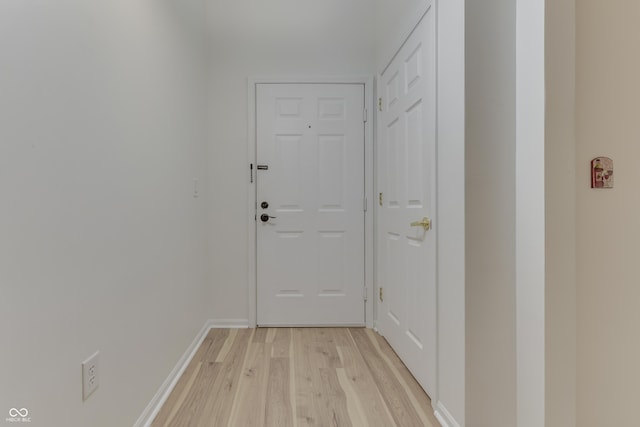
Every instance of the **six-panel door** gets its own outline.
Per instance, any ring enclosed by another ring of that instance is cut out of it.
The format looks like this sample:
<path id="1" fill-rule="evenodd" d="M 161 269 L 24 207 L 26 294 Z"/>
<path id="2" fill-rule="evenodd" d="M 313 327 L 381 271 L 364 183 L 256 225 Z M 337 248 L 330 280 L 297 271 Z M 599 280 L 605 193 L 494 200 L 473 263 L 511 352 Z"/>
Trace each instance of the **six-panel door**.
<path id="1" fill-rule="evenodd" d="M 435 37 L 434 12 L 432 7 L 379 80 L 379 93 L 383 101 L 383 111 L 379 113 L 378 170 L 378 186 L 383 195 L 378 218 L 378 285 L 383 288 L 383 297 L 378 310 L 378 328 L 425 390 L 431 394 L 436 390 L 436 233 L 437 228 L 435 183 L 436 171 L 436 146 Z M 419 223 L 425 218 L 432 220 L 432 228 L 427 230 Z"/>
<path id="2" fill-rule="evenodd" d="M 257 110 L 257 234 L 257 320 L 259 325 L 364 325 L 364 119 L 364 86 L 360 84 L 257 84 L 256 88 Z"/>

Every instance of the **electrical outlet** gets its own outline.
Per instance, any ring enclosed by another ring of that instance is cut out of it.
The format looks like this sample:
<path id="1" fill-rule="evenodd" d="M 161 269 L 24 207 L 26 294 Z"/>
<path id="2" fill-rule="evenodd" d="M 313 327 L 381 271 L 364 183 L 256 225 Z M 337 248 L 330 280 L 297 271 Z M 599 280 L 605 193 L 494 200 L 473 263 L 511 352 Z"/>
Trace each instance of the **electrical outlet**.
<path id="1" fill-rule="evenodd" d="M 95 390 L 99 384 L 99 352 L 98 351 L 82 363 L 82 379 L 83 401 L 88 399 L 88 398 Z"/>

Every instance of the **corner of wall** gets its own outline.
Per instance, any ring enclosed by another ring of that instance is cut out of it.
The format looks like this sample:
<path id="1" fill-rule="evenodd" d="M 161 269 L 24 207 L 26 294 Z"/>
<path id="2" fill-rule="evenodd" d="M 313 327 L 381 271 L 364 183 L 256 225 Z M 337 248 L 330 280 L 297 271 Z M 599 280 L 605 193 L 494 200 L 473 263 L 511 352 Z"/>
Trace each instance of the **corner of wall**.
<path id="1" fill-rule="evenodd" d="M 149 427 L 159 412 L 188 366 L 206 337 L 209 330 L 214 327 L 214 321 L 209 320 L 204 325 L 174 367 L 157 391 L 134 425 L 134 427 Z"/>
<path id="2" fill-rule="evenodd" d="M 576 334 L 577 330 L 576 283 L 576 153 L 575 126 L 575 55 L 576 51 L 575 0 L 546 0 L 546 74 L 545 188 L 545 235 L 546 245 L 545 264 L 546 268 L 545 301 L 546 310 L 545 323 L 546 370 L 545 377 L 545 427 L 576 427 L 576 361 L 577 353 Z"/>

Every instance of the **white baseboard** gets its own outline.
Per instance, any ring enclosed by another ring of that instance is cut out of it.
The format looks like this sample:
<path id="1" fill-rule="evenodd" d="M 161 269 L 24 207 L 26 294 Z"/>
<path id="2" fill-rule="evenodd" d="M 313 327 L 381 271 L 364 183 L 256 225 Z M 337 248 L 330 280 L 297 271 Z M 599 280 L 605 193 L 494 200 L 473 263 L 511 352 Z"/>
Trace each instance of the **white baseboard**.
<path id="1" fill-rule="evenodd" d="M 209 322 L 211 328 L 232 328 L 236 329 L 249 328 L 249 319 L 210 319 Z"/>
<path id="2" fill-rule="evenodd" d="M 149 427 L 174 388 L 207 335 L 211 327 L 211 320 L 208 320 L 178 362 L 169 375 L 160 387 L 139 418 L 134 425 L 134 427 Z"/>
<path id="3" fill-rule="evenodd" d="M 460 425 L 446 408 L 441 402 L 438 402 L 435 408 L 434 414 L 436 418 L 440 423 L 442 427 L 460 427 Z"/>

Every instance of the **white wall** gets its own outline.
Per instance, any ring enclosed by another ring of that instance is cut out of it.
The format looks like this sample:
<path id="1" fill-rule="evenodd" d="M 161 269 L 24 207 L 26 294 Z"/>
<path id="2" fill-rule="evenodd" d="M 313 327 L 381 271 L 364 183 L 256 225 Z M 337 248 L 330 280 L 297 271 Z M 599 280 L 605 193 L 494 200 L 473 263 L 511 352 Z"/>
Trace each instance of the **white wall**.
<path id="1" fill-rule="evenodd" d="M 576 65 L 576 126 L 577 262 L 578 364 L 577 425 L 581 427 L 636 426 L 640 376 L 640 337 L 638 333 L 640 290 L 640 227 L 638 223 L 640 212 L 639 184 L 640 132 L 638 117 L 640 110 L 640 57 L 636 54 L 640 34 L 640 3 L 626 0 L 610 0 L 604 4 L 591 0 L 578 0 L 576 4 L 577 48 Z M 590 190 L 589 161 L 598 156 L 609 156 L 615 161 L 615 188 L 610 190 Z"/>
<path id="2" fill-rule="evenodd" d="M 0 5 L 0 277 L 0 421 L 7 417 L 10 407 L 27 407 L 34 427 L 132 426 L 203 324 L 209 292 L 206 286 L 205 198 L 192 198 L 192 178 L 197 177 L 205 184 L 205 72 L 200 1 L 153 1 L 7 0 Z M 98 349 L 101 354 L 101 387 L 83 404 L 81 392 L 81 362 Z"/>
<path id="3" fill-rule="evenodd" d="M 545 424 L 545 146 L 545 4 L 539 0 L 520 0 L 516 2 L 491 0 L 482 2 L 466 2 L 466 254 L 466 345 L 467 425 L 475 427 L 537 427 Z"/>
<path id="4" fill-rule="evenodd" d="M 516 3 L 499 0 L 466 2 L 466 282 L 466 418 L 468 427 L 516 427 L 516 269 L 516 167 L 516 49 Z"/>
<path id="5" fill-rule="evenodd" d="M 213 284 L 214 295 L 209 307 L 210 317 L 217 319 L 240 319 L 245 321 L 248 317 L 248 293 L 249 279 L 247 271 L 248 246 L 247 223 L 247 185 L 249 176 L 247 150 L 248 103 L 247 77 L 296 76 L 372 75 L 374 67 L 373 9 L 369 0 L 342 1 L 280 0 L 266 2 L 259 0 L 240 2 L 233 0 L 209 1 L 210 51 L 211 61 L 209 83 L 211 104 L 209 120 L 211 132 L 208 162 L 210 178 L 210 235 L 212 239 L 212 254 L 210 265 L 215 272 Z"/>
<path id="6" fill-rule="evenodd" d="M 576 225 L 575 108 L 575 0 L 546 0 L 546 134 L 545 138 L 546 254 L 546 376 L 546 427 L 576 427 Z"/>
<path id="7" fill-rule="evenodd" d="M 377 73 L 381 73 L 388 64 L 401 45 L 406 39 L 413 28 L 424 13 L 431 2 L 427 0 L 405 0 L 401 2 L 389 0 L 375 0 L 376 56 Z"/>

